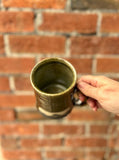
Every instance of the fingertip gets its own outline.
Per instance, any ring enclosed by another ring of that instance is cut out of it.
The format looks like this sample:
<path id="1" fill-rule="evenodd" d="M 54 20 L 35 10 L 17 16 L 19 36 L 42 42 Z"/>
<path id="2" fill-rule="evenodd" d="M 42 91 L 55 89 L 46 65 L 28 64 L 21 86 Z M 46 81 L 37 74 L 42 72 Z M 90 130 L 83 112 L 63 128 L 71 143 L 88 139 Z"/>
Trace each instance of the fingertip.
<path id="1" fill-rule="evenodd" d="M 94 107 L 93 110 L 94 111 L 96 112 L 98 109 L 97 107 Z"/>
<path id="2" fill-rule="evenodd" d="M 86 99 L 86 97 L 81 93 L 79 93 L 79 98 L 83 103 Z"/>
<path id="3" fill-rule="evenodd" d="M 91 108 L 92 110 L 96 112 L 98 110 L 98 106 L 96 104 L 96 100 L 92 99 L 93 98 L 88 98 L 87 103 Z"/>

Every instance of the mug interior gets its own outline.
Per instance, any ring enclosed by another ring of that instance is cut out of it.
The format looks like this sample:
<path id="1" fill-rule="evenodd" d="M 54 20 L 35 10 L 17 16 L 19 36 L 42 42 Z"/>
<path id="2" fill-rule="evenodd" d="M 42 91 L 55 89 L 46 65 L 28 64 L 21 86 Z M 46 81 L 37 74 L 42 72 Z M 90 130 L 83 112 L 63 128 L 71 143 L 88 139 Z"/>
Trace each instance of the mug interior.
<path id="1" fill-rule="evenodd" d="M 55 94 L 60 93 L 64 91 L 70 87 L 74 81 L 74 79 L 75 75 L 73 70 L 71 66 L 65 61 L 53 59 L 47 59 L 49 60 L 45 60 L 40 63 L 33 69 L 32 76 L 32 81 L 35 87 L 39 90 L 45 93 L 51 94 Z"/>

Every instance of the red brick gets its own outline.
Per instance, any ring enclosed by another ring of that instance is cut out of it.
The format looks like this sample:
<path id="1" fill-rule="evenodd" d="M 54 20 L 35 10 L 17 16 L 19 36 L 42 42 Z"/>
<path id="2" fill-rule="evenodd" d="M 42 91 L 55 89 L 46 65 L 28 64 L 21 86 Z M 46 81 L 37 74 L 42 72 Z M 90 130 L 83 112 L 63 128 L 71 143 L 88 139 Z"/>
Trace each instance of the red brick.
<path id="1" fill-rule="evenodd" d="M 48 1 L 40 0 L 35 1 L 33 0 L 26 0 L 22 1 L 16 0 L 3 0 L 3 3 L 5 7 L 22 7 L 37 8 L 35 9 L 40 8 L 45 8 L 43 9 L 48 8 L 61 9 L 65 9 L 64 8 L 66 4 L 66 0 L 46 0 Z"/>
<path id="2" fill-rule="evenodd" d="M 108 134 L 108 130 L 109 126 L 107 125 L 91 125 L 90 128 L 90 133 L 91 135 L 96 134 L 102 134 L 100 135 L 104 134 Z"/>
<path id="3" fill-rule="evenodd" d="M 87 157 L 92 160 L 96 160 L 94 159 L 99 160 L 104 159 L 105 153 L 105 151 L 91 151 L 87 152 Z"/>
<path id="4" fill-rule="evenodd" d="M 18 139 L 16 138 L 11 138 L 13 137 L 8 138 L 4 137 L 5 138 L 1 138 L 1 145 L 3 149 L 14 149 L 18 148 Z"/>
<path id="5" fill-rule="evenodd" d="M 9 58 L 1 57 L 0 60 L 0 72 L 3 73 L 18 73 L 16 74 L 23 73 L 30 73 L 32 68 L 35 64 L 35 59 L 33 58 Z"/>
<path id="6" fill-rule="evenodd" d="M 8 78 L 4 77 L 0 77 L 0 91 L 10 91 L 9 80 Z"/>
<path id="7" fill-rule="evenodd" d="M 81 109 L 82 108 L 78 109 L 74 108 L 72 111 L 67 117 L 69 120 L 73 120 L 86 121 L 108 121 L 109 120 L 111 115 L 109 115 L 111 114 L 107 112 L 102 110 L 101 109 L 96 112 L 91 111 L 93 110 L 87 110 L 89 109 L 85 110 Z"/>
<path id="8" fill-rule="evenodd" d="M 39 26 L 39 30 L 51 31 L 66 32 L 73 32 L 73 31 L 81 33 L 94 33 L 96 32 L 97 20 L 97 15 L 95 14 L 89 14 L 73 13 L 43 13 L 43 24 Z"/>
<path id="9" fill-rule="evenodd" d="M 26 138 L 28 139 L 22 139 L 21 142 L 21 147 L 29 149 L 33 148 L 31 149 L 35 149 L 43 147 L 50 147 L 61 146 L 62 140 L 58 138 L 54 138 L 50 139 L 46 138 L 48 139 L 44 138 L 46 139 L 41 138 L 43 139 L 29 138 L 31 139 Z"/>
<path id="10" fill-rule="evenodd" d="M 71 138 L 67 138 L 65 144 L 66 146 L 77 147 L 106 147 L 107 143 L 107 140 L 103 138 L 85 138 L 87 137 L 83 138 L 73 138 L 69 137 Z"/>
<path id="11" fill-rule="evenodd" d="M 3 156 L 4 154 L 5 159 L 12 160 L 17 160 L 15 159 L 20 160 L 27 160 L 25 159 L 34 160 L 41 160 L 41 155 L 40 151 L 35 151 L 21 150 L 9 150 L 7 151 L 3 151 Z"/>
<path id="12" fill-rule="evenodd" d="M 79 135 L 84 134 L 84 132 L 85 130 L 83 125 L 69 125 L 71 124 L 65 125 L 59 125 L 55 124 L 57 125 L 53 124 L 55 125 L 51 124 L 52 125 L 48 124 L 50 125 L 45 125 L 43 126 L 43 130 L 45 135 L 52 135 L 56 134 L 54 135 L 63 134 L 61 133 L 68 135 L 74 135 L 78 134 Z"/>
<path id="13" fill-rule="evenodd" d="M 31 85 L 29 77 L 23 77 L 19 76 L 21 77 L 16 77 L 14 78 L 15 84 L 15 86 L 16 90 L 20 90 L 23 91 L 24 90 L 29 91 L 33 90 L 32 86 Z"/>
<path id="14" fill-rule="evenodd" d="M 0 97 L 0 107 L 18 107 L 16 106 L 22 107 L 26 107 L 24 106 L 28 107 L 27 106 L 29 107 L 34 106 L 35 108 L 35 97 L 32 95 L 14 95 L 10 94 L 12 95 L 5 94 L 1 94 Z"/>
<path id="15" fill-rule="evenodd" d="M 100 58 L 98 59 L 97 60 L 97 72 L 104 73 L 119 73 L 119 66 L 118 68 L 119 62 L 119 58 Z"/>
<path id="16" fill-rule="evenodd" d="M 85 73 L 91 73 L 92 71 L 92 59 L 88 58 L 67 58 L 68 61 L 73 65 L 76 70 L 76 71 L 78 74 L 83 73 L 87 74 Z"/>
<path id="17" fill-rule="evenodd" d="M 4 49 L 4 40 L 2 35 L 0 35 L 0 54 L 3 54 L 5 52 Z"/>
<path id="18" fill-rule="evenodd" d="M 10 109 L 0 109 L 0 121 L 13 121 L 15 118 L 15 114 L 14 110 Z"/>
<path id="19" fill-rule="evenodd" d="M 88 11 L 93 11 L 97 10 L 101 12 L 103 12 L 105 10 L 109 12 L 116 11 L 114 12 L 118 11 L 119 7 L 119 1 L 117 0 L 102 0 L 104 1 L 96 0 L 97 1 L 93 0 L 72 0 L 71 6 L 72 10 L 77 10 L 75 11 L 79 10 Z"/>
<path id="20" fill-rule="evenodd" d="M 108 32 L 114 33 L 119 32 L 119 14 L 117 13 L 109 13 L 111 14 L 107 13 L 105 15 L 104 13 L 102 17 L 101 28 L 101 32 L 106 33 L 110 33 Z"/>
<path id="21" fill-rule="evenodd" d="M 90 37 L 75 37 L 71 38 L 71 51 L 72 55 L 89 54 L 119 54 L 119 37 L 98 37 L 92 36 Z"/>
<path id="22" fill-rule="evenodd" d="M 116 138 L 112 138 L 112 136 L 109 140 L 108 145 L 108 147 L 112 148 L 116 148 L 116 145 L 119 145 L 119 141 L 116 136 Z"/>
<path id="23" fill-rule="evenodd" d="M 46 117 L 41 115 L 40 112 L 36 111 L 21 111 L 16 113 L 18 121 L 19 120 L 23 120 L 27 121 L 34 120 L 46 120 L 47 118 Z"/>
<path id="24" fill-rule="evenodd" d="M 27 135 L 35 135 L 39 134 L 39 126 L 36 124 L 2 124 L 0 128 L 0 135 L 13 135 L 11 136 L 15 135 L 19 136 L 18 135 L 20 136 Z"/>
<path id="25" fill-rule="evenodd" d="M 70 151 L 65 150 L 61 151 L 63 150 L 60 150 L 56 151 L 58 150 L 52 151 L 47 151 L 46 154 L 46 158 L 49 159 L 66 159 L 70 158 L 71 159 L 72 158 L 74 160 L 75 159 L 79 160 L 83 160 L 86 156 L 84 151 L 77 151 L 73 149 Z M 80 158 L 80 159 L 77 158 L 81 157 Z"/>
<path id="26" fill-rule="evenodd" d="M 65 51 L 65 37 L 61 36 L 10 36 L 10 48 L 12 52 L 23 53 L 64 53 Z"/>
<path id="27" fill-rule="evenodd" d="M 30 32 L 34 31 L 34 14 L 31 12 L 19 12 L 7 11 L 4 11 L 0 12 L 0 32 L 4 32 L 2 33 L 7 32 Z"/>

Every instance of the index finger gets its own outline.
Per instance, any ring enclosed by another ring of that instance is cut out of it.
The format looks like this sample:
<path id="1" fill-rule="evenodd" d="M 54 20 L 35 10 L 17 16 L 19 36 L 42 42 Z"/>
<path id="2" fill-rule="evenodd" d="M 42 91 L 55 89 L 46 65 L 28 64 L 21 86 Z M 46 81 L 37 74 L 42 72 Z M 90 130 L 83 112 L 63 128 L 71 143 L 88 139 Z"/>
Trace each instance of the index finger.
<path id="1" fill-rule="evenodd" d="M 107 83 L 108 79 L 108 78 L 103 76 L 99 76 L 85 75 L 87 76 L 83 76 L 78 80 L 81 81 L 82 81 L 89 84 L 90 85 L 97 88 L 103 86 Z"/>

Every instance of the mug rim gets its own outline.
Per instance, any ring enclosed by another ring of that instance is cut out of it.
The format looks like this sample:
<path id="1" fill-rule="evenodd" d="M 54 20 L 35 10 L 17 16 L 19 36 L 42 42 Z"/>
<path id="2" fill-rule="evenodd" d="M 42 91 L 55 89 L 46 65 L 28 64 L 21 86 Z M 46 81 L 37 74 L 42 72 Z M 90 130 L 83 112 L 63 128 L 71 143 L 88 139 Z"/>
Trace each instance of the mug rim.
<path id="1" fill-rule="evenodd" d="M 74 87 L 76 83 L 77 77 L 76 71 L 72 64 L 65 59 L 57 57 L 55 58 L 46 58 L 37 63 L 32 69 L 30 74 L 30 78 L 31 84 L 35 91 L 37 91 L 37 93 L 47 96 L 52 96 L 50 97 L 54 96 L 52 97 L 56 96 L 59 96 L 64 94 L 68 92 Z M 33 77 L 33 74 L 38 67 L 42 64 L 46 62 L 48 62 L 49 60 L 50 62 L 53 61 L 62 63 L 68 66 L 71 70 L 74 76 L 73 81 L 69 87 L 65 90 L 59 93 L 48 93 L 44 92 L 36 87 L 33 82 L 32 75 Z"/>

